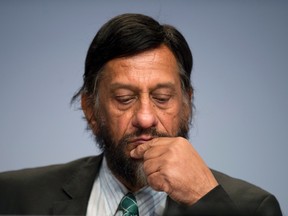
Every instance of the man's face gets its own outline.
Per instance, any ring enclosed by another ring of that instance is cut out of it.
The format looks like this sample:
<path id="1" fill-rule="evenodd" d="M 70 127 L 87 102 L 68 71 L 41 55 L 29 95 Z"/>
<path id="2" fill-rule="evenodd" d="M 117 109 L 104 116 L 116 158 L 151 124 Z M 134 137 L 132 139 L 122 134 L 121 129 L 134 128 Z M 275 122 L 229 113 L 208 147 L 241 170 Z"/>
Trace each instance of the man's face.
<path id="1" fill-rule="evenodd" d="M 110 61 L 105 65 L 98 92 L 99 98 L 99 102 L 96 113 L 97 130 L 96 135 L 98 141 L 103 143 L 108 165 L 114 174 L 123 178 L 134 178 L 139 168 L 139 162 L 131 159 L 129 155 L 130 151 L 140 144 L 149 141 L 155 137 L 168 136 L 183 136 L 187 135 L 189 117 L 189 103 L 182 93 L 178 66 L 175 58 L 171 51 L 165 46 L 138 54 L 133 56 L 114 59 Z M 126 166 L 123 170 L 121 167 Z"/>

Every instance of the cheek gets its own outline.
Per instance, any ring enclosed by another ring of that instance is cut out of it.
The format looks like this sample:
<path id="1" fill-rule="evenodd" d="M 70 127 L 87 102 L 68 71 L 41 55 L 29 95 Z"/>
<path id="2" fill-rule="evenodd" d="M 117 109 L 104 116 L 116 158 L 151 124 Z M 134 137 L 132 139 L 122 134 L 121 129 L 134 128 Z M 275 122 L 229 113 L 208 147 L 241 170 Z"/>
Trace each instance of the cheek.
<path id="1" fill-rule="evenodd" d="M 180 116 L 182 115 L 180 106 L 176 106 L 172 109 L 158 112 L 158 117 L 160 125 L 158 125 L 158 130 L 159 128 L 162 132 L 162 126 L 166 132 L 172 136 L 175 136 L 177 133 L 179 129 L 180 125 Z"/>
<path id="2" fill-rule="evenodd" d="M 104 109 L 103 118 L 105 119 L 105 123 L 108 127 L 110 129 L 110 133 L 114 138 L 114 139 L 118 141 L 119 140 L 126 134 L 130 124 L 131 124 L 131 118 L 132 120 L 131 113 L 129 112 L 122 112 L 116 109 L 113 109 L 115 108 L 111 106 Z"/>
<path id="3" fill-rule="evenodd" d="M 169 123 L 171 124 L 171 129 L 173 133 L 174 136 L 176 132 L 177 133 L 178 133 L 180 128 L 186 128 L 186 130 L 188 130 L 190 118 L 191 116 L 191 108 L 189 105 L 189 101 L 188 103 L 183 100 L 180 103 L 179 101 L 179 106 L 176 106 L 174 110 L 173 114 L 171 118 L 172 119 Z"/>

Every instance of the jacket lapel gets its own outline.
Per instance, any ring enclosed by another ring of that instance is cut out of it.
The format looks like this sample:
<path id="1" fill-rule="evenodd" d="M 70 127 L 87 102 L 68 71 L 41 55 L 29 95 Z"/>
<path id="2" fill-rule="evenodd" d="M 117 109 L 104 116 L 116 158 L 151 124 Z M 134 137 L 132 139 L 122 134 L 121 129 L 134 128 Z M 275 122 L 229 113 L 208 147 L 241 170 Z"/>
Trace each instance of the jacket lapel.
<path id="1" fill-rule="evenodd" d="M 102 161 L 102 156 L 92 157 L 85 161 L 82 165 L 77 168 L 77 170 L 68 177 L 66 182 L 63 186 L 63 193 L 65 193 L 68 199 L 55 202 L 53 208 L 53 215 L 85 215 L 86 213 L 88 203 L 93 184 L 97 175 L 98 175 L 100 166 Z"/>
<path id="2" fill-rule="evenodd" d="M 84 199 L 78 198 L 74 198 L 74 199 L 63 201 L 55 202 L 54 205 L 53 211 L 53 215 L 84 215 L 86 214 L 86 210 L 87 204 Z"/>

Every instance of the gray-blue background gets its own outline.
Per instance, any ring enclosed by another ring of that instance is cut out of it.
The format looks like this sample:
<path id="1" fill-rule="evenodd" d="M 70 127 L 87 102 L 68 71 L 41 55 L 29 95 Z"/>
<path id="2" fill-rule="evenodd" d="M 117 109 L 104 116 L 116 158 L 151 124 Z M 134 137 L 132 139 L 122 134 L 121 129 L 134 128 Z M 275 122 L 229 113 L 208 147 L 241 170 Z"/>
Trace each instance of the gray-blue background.
<path id="1" fill-rule="evenodd" d="M 288 168 L 287 148 L 288 132 L 287 127 L 288 117 L 287 113 L 288 109 L 288 65 L 288 2 L 279 0 L 200 1 L 166 1 L 115 0 L 111 1 L 43 1 L 1 0 L 0 5 L 0 93 L 1 100 L 0 115 L 0 171 L 65 162 L 84 156 L 98 153 L 90 135 L 85 130 L 85 123 L 82 119 L 82 113 L 69 106 L 70 98 L 81 84 L 85 54 L 94 35 L 101 25 L 114 16 L 124 12 L 138 12 L 150 15 L 161 22 L 175 25 L 186 36 L 194 55 L 195 64 L 193 72 L 193 83 L 195 87 L 195 99 L 196 111 L 190 137 L 193 144 L 206 161 L 209 166 L 233 176 L 245 179 L 262 187 L 273 193 L 278 197 L 284 213 L 288 215 Z"/>

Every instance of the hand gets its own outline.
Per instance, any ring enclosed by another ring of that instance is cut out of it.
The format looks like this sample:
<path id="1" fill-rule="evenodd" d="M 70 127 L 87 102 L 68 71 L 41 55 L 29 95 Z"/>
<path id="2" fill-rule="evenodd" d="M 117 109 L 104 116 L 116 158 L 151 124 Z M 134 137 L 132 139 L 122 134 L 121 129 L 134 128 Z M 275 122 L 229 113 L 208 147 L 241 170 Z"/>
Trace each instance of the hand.
<path id="1" fill-rule="evenodd" d="M 190 143 L 185 139 L 180 137 L 174 138 L 166 138 L 155 138 L 145 143 L 138 146 L 130 152 L 130 157 L 137 159 L 143 159 L 143 168 L 146 175 L 148 183 L 153 189 L 166 192 L 172 199 L 183 204 L 192 205 L 211 190 L 218 185 L 216 180 L 208 167 Z"/>

